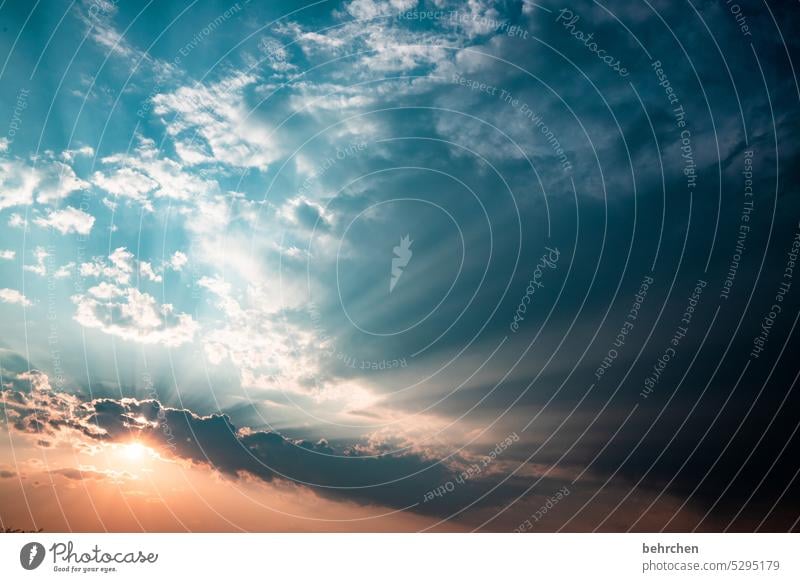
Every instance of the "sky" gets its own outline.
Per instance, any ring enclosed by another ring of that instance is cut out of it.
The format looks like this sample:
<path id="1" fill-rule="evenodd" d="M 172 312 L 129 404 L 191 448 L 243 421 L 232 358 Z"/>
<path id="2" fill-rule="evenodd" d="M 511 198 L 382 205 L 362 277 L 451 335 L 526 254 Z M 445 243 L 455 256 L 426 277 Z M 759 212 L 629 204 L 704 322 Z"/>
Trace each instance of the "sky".
<path id="1" fill-rule="evenodd" d="M 314 2 L 65 0 L 0 4 L 0 528 L 55 531 L 797 531 L 800 519 L 797 366 L 798 286 L 794 269 L 800 247 L 798 38 L 800 14 L 790 2 L 622 1 L 356 0 Z"/>

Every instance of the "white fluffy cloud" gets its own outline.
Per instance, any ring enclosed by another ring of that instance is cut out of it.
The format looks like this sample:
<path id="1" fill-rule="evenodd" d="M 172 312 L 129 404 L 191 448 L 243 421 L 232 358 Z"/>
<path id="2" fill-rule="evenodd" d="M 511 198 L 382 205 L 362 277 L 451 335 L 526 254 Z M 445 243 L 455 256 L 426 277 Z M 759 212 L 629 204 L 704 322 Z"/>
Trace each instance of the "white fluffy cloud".
<path id="1" fill-rule="evenodd" d="M 46 276 L 46 269 L 45 260 L 51 255 L 42 247 L 37 247 L 34 251 L 34 256 L 36 260 L 36 265 L 27 265 L 23 266 L 23 269 L 29 272 L 42 276 Z"/>
<path id="2" fill-rule="evenodd" d="M 130 287 L 124 289 L 102 284 L 88 290 L 89 295 L 76 295 L 71 298 L 77 307 L 75 319 L 81 326 L 98 329 L 107 334 L 144 344 L 159 344 L 171 347 L 177 347 L 192 340 L 199 326 L 188 314 L 172 315 L 173 307 L 169 304 L 159 305 L 153 296 Z"/>
<path id="3" fill-rule="evenodd" d="M 146 175 L 129 167 L 123 167 L 106 174 L 98 171 L 92 177 L 93 184 L 115 196 L 127 198 L 142 203 L 146 202 L 148 194 L 153 191 L 158 187 L 158 183 L 153 180 Z"/>
<path id="4" fill-rule="evenodd" d="M 61 152 L 61 158 L 66 161 L 69 162 L 73 161 L 76 157 L 90 157 L 94 155 L 95 151 L 91 146 L 84 146 L 79 148 L 73 149 L 67 149 Z"/>
<path id="5" fill-rule="evenodd" d="M 162 282 L 162 278 L 161 275 L 157 274 L 150 263 L 146 261 L 140 261 L 140 276 L 141 276 L 153 282 Z"/>
<path id="6" fill-rule="evenodd" d="M 187 255 L 180 251 L 176 251 L 172 256 L 169 261 L 168 266 L 173 270 L 178 272 L 182 270 L 184 266 L 188 263 L 188 259 Z"/>
<path id="7" fill-rule="evenodd" d="M 72 273 L 72 271 L 76 265 L 74 262 L 70 262 L 58 268 L 53 274 L 54 277 L 58 279 L 65 278 L 69 277 Z"/>
<path id="8" fill-rule="evenodd" d="M 133 275 L 138 268 L 140 275 L 154 281 L 162 280 L 148 261 L 139 261 L 124 247 L 118 247 L 105 259 L 101 257 L 80 265 L 79 271 L 82 277 L 98 279 L 98 283 L 88 288 L 86 294 L 73 295 L 72 300 L 77 308 L 74 318 L 82 326 L 101 330 L 105 333 L 131 341 L 147 344 L 159 344 L 171 347 L 176 347 L 193 340 L 199 325 L 186 313 L 175 314 L 172 304 L 159 304 L 154 297 L 131 286 Z"/>
<path id="9" fill-rule="evenodd" d="M 23 294 L 16 290 L 5 288 L 0 289 L 0 302 L 13 304 L 17 304 L 25 306 L 31 306 L 32 302 L 26 298 Z"/>
<path id="10" fill-rule="evenodd" d="M 0 252 L 0 260 L 12 260 L 16 257 L 16 252 L 12 250 L 3 250 L 1 251 Z"/>
<path id="11" fill-rule="evenodd" d="M 124 247 L 119 247 L 108 256 L 108 261 L 100 257 L 90 262 L 81 264 L 79 271 L 81 276 L 86 277 L 103 278 L 108 279 L 120 285 L 128 285 L 131 281 L 131 276 L 134 271 L 134 255 Z"/>
<path id="12" fill-rule="evenodd" d="M 33 203 L 34 190 L 40 182 L 38 174 L 30 167 L 18 161 L 9 160 L 0 162 L 0 210 L 21 205 L 27 205 Z"/>
<path id="13" fill-rule="evenodd" d="M 24 161 L 14 160 L 0 161 L 0 210 L 16 206 L 29 205 L 35 201 L 41 204 L 50 204 L 66 197 L 76 191 L 88 188 L 89 184 L 78 177 L 70 166 L 58 161 L 45 160 L 38 166 L 33 166 Z"/>
<path id="14" fill-rule="evenodd" d="M 43 227 L 49 227 L 63 234 L 76 233 L 84 235 L 88 235 L 93 227 L 95 220 L 94 216 L 73 207 L 68 207 L 62 210 L 50 211 L 46 217 L 41 217 L 34 220 L 34 223 Z"/>

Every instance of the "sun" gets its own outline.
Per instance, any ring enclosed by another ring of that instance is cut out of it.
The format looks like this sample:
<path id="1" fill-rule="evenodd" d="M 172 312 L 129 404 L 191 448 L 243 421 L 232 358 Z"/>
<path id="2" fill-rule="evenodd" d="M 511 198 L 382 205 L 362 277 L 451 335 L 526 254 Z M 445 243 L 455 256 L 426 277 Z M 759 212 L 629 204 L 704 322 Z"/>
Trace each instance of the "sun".
<path id="1" fill-rule="evenodd" d="M 129 461 L 140 461 L 145 458 L 145 457 L 148 452 L 148 447 L 138 442 L 134 441 L 123 445 L 122 453 Z"/>

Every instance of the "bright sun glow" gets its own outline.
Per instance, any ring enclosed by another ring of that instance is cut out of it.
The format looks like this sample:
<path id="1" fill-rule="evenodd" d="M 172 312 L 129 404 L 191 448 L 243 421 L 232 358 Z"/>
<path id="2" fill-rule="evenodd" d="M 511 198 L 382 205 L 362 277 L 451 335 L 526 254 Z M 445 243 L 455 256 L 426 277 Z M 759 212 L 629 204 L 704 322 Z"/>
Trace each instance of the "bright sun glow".
<path id="1" fill-rule="evenodd" d="M 126 458 L 133 461 L 138 461 L 142 460 L 145 456 L 148 450 L 146 446 L 140 443 L 136 442 L 132 442 L 127 444 L 123 446 L 123 453 Z"/>

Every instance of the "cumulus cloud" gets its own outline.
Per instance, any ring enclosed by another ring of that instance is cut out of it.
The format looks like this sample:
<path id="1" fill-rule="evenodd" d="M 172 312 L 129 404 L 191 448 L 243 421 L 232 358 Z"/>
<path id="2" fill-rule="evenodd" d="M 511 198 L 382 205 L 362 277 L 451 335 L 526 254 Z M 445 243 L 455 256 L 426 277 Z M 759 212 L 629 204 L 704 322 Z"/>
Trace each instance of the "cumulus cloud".
<path id="1" fill-rule="evenodd" d="M 46 204 L 56 202 L 68 196 L 74 192 L 87 189 L 89 187 L 89 183 L 79 178 L 70 166 L 61 162 L 53 161 L 41 175 L 41 182 L 37 187 L 36 201 L 41 204 Z"/>
<path id="2" fill-rule="evenodd" d="M 8 226 L 12 228 L 19 228 L 27 225 L 27 223 L 23 217 L 17 213 L 14 213 L 9 217 Z"/>
<path id="3" fill-rule="evenodd" d="M 73 161 L 76 157 L 90 157 L 94 155 L 95 151 L 91 146 L 84 146 L 74 149 L 66 149 L 61 152 L 61 157 L 64 161 L 69 162 Z"/>
<path id="4" fill-rule="evenodd" d="M 16 253 L 15 251 L 11 250 L 4 250 L 0 251 L 0 260 L 11 260 L 15 259 Z"/>
<path id="5" fill-rule="evenodd" d="M 146 261 L 140 261 L 140 275 L 145 278 L 153 282 L 162 282 L 162 278 L 161 275 L 157 274 L 150 263 Z"/>
<path id="6" fill-rule="evenodd" d="M 17 161 L 9 160 L 0 162 L 0 210 L 21 205 L 28 205 L 33 202 L 34 190 L 40 182 L 38 174 L 30 167 Z"/>
<path id="7" fill-rule="evenodd" d="M 79 271 L 82 277 L 103 277 L 122 285 L 128 285 L 131 281 L 131 276 L 134 271 L 134 255 L 124 247 L 118 247 L 108 256 L 107 260 L 101 257 L 96 257 L 91 261 L 80 265 Z"/>
<path id="8" fill-rule="evenodd" d="M 95 437 L 101 434 L 97 428 L 84 422 L 87 410 L 84 403 L 75 395 L 53 390 L 46 373 L 36 370 L 20 373 L 12 377 L 10 383 L 15 388 L 2 391 L 4 411 L 11 425 L 18 431 L 32 433 L 42 436 L 56 437 L 61 428 L 73 428 L 90 437 Z"/>
<path id="9" fill-rule="evenodd" d="M 0 302 L 12 304 L 18 304 L 24 306 L 31 306 L 32 302 L 23 295 L 23 294 L 16 290 L 5 288 L 0 289 Z"/>
<path id="10" fill-rule="evenodd" d="M 123 289 L 102 285 L 88 289 L 88 295 L 73 295 L 72 300 L 76 307 L 75 319 L 81 326 L 97 329 L 105 333 L 127 340 L 147 344 L 160 344 L 169 347 L 177 347 L 192 340 L 198 328 L 197 324 L 190 315 L 181 313 L 174 316 L 172 305 L 168 304 L 159 305 L 153 296 L 131 287 Z"/>
<path id="11" fill-rule="evenodd" d="M 35 248 L 34 255 L 36 261 L 36 265 L 26 265 L 22 268 L 29 272 L 42 276 L 46 276 L 46 268 L 45 261 L 50 255 L 42 246 Z"/>
<path id="12" fill-rule="evenodd" d="M 93 216 L 81 210 L 70 206 L 62 210 L 52 211 L 48 213 L 46 217 L 41 217 L 34 220 L 34 223 L 39 226 L 52 228 L 62 234 L 76 233 L 83 235 L 88 235 L 93 227 L 95 220 Z"/>
<path id="13" fill-rule="evenodd" d="M 53 274 L 54 278 L 60 279 L 69 277 L 72 273 L 72 272 L 76 265 L 74 262 L 70 262 L 58 268 Z"/>
<path id="14" fill-rule="evenodd" d="M 0 210 L 17 206 L 29 205 L 35 202 L 42 204 L 49 204 L 65 198 L 76 191 L 88 188 L 89 184 L 78 177 L 70 166 L 61 162 L 44 159 L 38 166 L 34 166 L 24 161 L 16 159 L 0 161 Z"/>
<path id="15" fill-rule="evenodd" d="M 93 174 L 92 181 L 94 185 L 116 196 L 127 198 L 142 203 L 146 202 L 148 194 L 157 188 L 158 183 L 153 180 L 146 175 L 128 167 L 123 167 L 106 174 L 98 171 Z"/>
<path id="16" fill-rule="evenodd" d="M 172 304 L 159 304 L 153 296 L 131 286 L 133 276 L 137 268 L 140 275 L 158 283 L 161 279 L 148 261 L 139 261 L 124 247 L 118 247 L 105 259 L 98 257 L 79 266 L 80 276 L 98 279 L 98 283 L 87 289 L 86 293 L 73 295 L 71 299 L 76 306 L 75 320 L 80 324 L 126 340 L 147 344 L 160 344 L 173 348 L 192 341 L 199 326 L 189 314 L 175 313 Z"/>
<path id="17" fill-rule="evenodd" d="M 168 263 L 169 268 L 177 272 L 181 271 L 188 261 L 187 255 L 180 251 L 176 251 L 171 257 Z"/>

